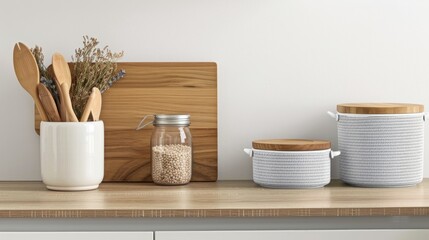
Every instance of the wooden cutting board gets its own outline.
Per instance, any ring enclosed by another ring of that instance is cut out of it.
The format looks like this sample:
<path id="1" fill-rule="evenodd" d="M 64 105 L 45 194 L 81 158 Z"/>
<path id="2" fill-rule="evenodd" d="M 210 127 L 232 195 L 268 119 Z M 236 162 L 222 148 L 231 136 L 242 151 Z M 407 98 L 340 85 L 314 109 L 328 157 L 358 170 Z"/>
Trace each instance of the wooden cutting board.
<path id="1" fill-rule="evenodd" d="M 153 127 L 149 126 L 139 131 L 135 130 L 144 115 L 160 114 L 189 113 L 191 117 L 191 130 L 193 141 L 194 154 L 192 181 L 217 181 L 217 63 L 202 62 L 190 63 L 154 63 L 126 62 L 118 64 L 118 69 L 125 69 L 126 76 L 113 85 L 114 86 L 103 94 L 102 110 L 100 119 L 104 121 L 105 127 L 105 182 L 128 182 L 151 181 L 150 140 Z M 35 120 L 36 131 L 39 133 L 40 117 L 36 109 Z"/>

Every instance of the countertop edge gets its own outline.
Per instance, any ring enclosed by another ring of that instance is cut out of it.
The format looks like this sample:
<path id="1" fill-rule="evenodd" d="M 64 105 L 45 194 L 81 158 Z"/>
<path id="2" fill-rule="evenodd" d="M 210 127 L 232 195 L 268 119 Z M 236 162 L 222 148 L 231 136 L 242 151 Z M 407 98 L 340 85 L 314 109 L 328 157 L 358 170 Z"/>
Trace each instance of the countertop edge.
<path id="1" fill-rule="evenodd" d="M 337 180 L 333 180 L 328 186 L 318 189 L 268 189 L 259 187 L 250 181 L 222 181 L 207 183 L 193 183 L 184 186 L 172 187 L 159 186 L 149 183 L 107 183 L 100 185 L 99 190 L 83 192 L 57 192 L 47 190 L 42 182 L 0 182 L 0 218 L 175 218 L 276 218 L 299 217 L 387 217 L 404 216 L 408 217 L 429 216 L 429 179 L 424 179 L 422 183 L 412 187 L 404 188 L 357 188 L 346 185 Z"/>
<path id="2" fill-rule="evenodd" d="M 148 210 L 130 209 L 126 210 L 122 209 L 114 210 L 115 209 L 104 210 L 100 209 L 86 210 L 0 210 L 0 218 L 234 218 L 289 217 L 382 217 L 405 216 L 429 216 L 429 207 L 390 207 L 388 208 L 308 208 L 274 209 L 190 209 L 170 210 L 162 209 L 158 210 L 154 209 Z"/>

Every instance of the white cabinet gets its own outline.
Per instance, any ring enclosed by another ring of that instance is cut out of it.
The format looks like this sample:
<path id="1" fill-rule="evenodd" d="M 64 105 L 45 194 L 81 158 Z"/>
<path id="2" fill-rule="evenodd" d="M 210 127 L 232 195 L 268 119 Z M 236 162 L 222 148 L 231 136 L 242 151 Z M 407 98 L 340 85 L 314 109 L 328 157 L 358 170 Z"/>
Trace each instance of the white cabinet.
<path id="1" fill-rule="evenodd" d="M 153 240 L 153 232 L 0 232 L 0 239 L 3 240 Z"/>
<path id="2" fill-rule="evenodd" d="M 75 232 L 0 232 L 0 239 L 3 240 L 155 240 L 219 240 L 239 240 L 243 239 L 250 240 L 340 240 L 381 240 L 425 240 L 429 239 L 429 230 L 419 230 L 406 229 L 402 230 L 307 230 L 257 231 L 159 231 L 153 232 L 149 231 L 145 232 Z"/>
<path id="3" fill-rule="evenodd" d="M 220 239 L 225 240 L 239 240 L 243 239 L 250 240 L 326 240 L 363 240 L 381 240 L 425 240 L 429 239 L 429 230 L 408 230 L 296 230 L 274 231 L 163 231 L 155 232 L 155 240 L 216 240 Z"/>

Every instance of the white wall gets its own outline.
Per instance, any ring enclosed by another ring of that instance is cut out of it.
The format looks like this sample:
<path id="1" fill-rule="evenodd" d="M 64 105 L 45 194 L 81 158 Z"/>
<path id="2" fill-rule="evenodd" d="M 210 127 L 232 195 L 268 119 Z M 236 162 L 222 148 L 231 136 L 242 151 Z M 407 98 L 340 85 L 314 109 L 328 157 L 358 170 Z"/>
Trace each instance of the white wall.
<path id="1" fill-rule="evenodd" d="M 241 148 L 250 146 L 253 138 L 330 138 L 336 145 L 336 123 L 325 114 L 326 110 L 335 110 L 335 104 L 343 102 L 369 102 L 373 101 L 422 103 L 429 107 L 429 2 L 421 0 L 277 0 L 115 0 L 76 0 L 66 1 L 44 0 L 1 0 L 0 5 L 0 107 L 2 111 L 0 125 L 0 180 L 31 180 L 40 179 L 39 146 L 38 136 L 34 133 L 32 103 L 30 97 L 22 90 L 15 77 L 12 64 L 12 50 L 15 42 L 22 41 L 31 46 L 37 44 L 44 47 L 47 57 L 55 51 L 71 56 L 75 48 L 81 45 L 81 36 L 86 34 L 97 37 L 113 49 L 126 51 L 123 61 L 214 61 L 218 63 L 219 109 L 219 179 L 249 179 L 251 175 L 251 160 L 244 155 Z M 426 157 L 425 175 L 429 177 L 429 157 Z M 429 151 L 429 140 L 425 149 Z M 337 173 L 335 162 L 334 178 Z"/>

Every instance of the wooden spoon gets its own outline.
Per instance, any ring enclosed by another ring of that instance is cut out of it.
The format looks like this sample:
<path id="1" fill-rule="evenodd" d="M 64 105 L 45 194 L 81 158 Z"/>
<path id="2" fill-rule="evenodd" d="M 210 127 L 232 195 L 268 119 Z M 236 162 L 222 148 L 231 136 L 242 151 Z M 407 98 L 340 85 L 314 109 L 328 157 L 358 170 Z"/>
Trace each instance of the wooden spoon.
<path id="1" fill-rule="evenodd" d="M 39 70 L 35 59 L 29 48 L 24 44 L 20 42 L 14 45 L 13 60 L 15 73 L 19 82 L 24 89 L 30 94 L 34 101 L 37 109 L 41 117 L 42 121 L 47 121 L 48 118 L 43 108 L 37 93 L 37 87 L 39 83 L 40 79 Z"/>
<path id="2" fill-rule="evenodd" d="M 46 113 L 49 120 L 49 121 L 54 122 L 61 122 L 61 121 L 55 101 L 47 87 L 41 83 L 39 83 L 38 88 L 38 94 L 41 101 L 41 103 Z"/>
<path id="3" fill-rule="evenodd" d="M 90 96 L 89 97 L 80 121 L 85 123 L 88 119 L 90 114 L 91 113 L 93 120 L 94 121 L 98 121 L 101 111 L 102 100 L 100 91 L 98 88 L 94 87 Z"/>
<path id="4" fill-rule="evenodd" d="M 61 101 L 60 108 L 60 114 L 63 121 L 67 121 L 66 118 L 66 108 L 67 108 L 65 103 L 63 103 L 62 98 L 63 93 L 61 87 L 62 83 L 67 83 L 70 88 L 71 84 L 71 73 L 68 64 L 64 58 L 60 53 L 54 53 L 52 57 L 52 63 L 53 71 L 55 76 L 55 80 L 59 90 L 58 92 L 60 96 Z"/>
<path id="5" fill-rule="evenodd" d="M 78 122 L 78 120 L 73 110 L 71 101 L 69 93 L 69 88 L 68 83 L 63 83 L 61 84 L 62 94 L 63 92 L 62 99 L 62 105 L 64 105 L 65 109 L 66 121 L 71 122 Z"/>
<path id="6" fill-rule="evenodd" d="M 54 53 L 52 57 L 52 64 L 55 76 L 57 77 L 57 79 L 61 84 L 65 82 L 70 88 L 72 82 L 70 69 L 68 64 L 63 56 L 59 53 Z"/>

